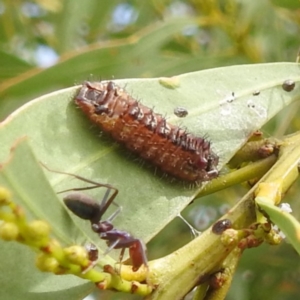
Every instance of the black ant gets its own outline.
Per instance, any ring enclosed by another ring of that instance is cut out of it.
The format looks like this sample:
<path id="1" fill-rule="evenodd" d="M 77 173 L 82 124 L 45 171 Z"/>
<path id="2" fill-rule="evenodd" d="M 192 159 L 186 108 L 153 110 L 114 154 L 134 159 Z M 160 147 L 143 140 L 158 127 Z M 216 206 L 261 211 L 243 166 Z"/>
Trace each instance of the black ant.
<path id="1" fill-rule="evenodd" d="M 126 231 L 122 231 L 114 228 L 112 222 L 121 211 L 121 207 L 113 201 L 118 193 L 118 189 L 108 184 L 99 183 L 71 173 L 57 171 L 53 171 L 43 164 L 42 165 L 49 171 L 61 174 L 72 176 L 80 180 L 93 184 L 94 185 L 82 188 L 76 188 L 62 191 L 58 193 L 70 191 L 76 191 L 69 194 L 63 198 L 64 202 L 70 211 L 71 211 L 77 216 L 82 219 L 90 221 L 92 230 L 98 234 L 100 238 L 106 241 L 108 248 L 104 253 L 104 255 L 108 254 L 112 249 L 121 249 L 120 257 L 120 261 L 122 261 L 126 247 L 129 249 L 129 253 L 132 263 L 132 270 L 136 271 L 143 265 L 147 267 L 146 247 L 140 239 L 134 237 Z M 95 201 L 94 199 L 83 193 L 77 191 L 91 189 L 98 187 L 106 187 L 107 190 L 100 204 Z M 112 203 L 119 207 L 107 220 L 101 221 L 102 217 L 108 208 Z M 109 196 L 112 189 L 113 195 Z"/>

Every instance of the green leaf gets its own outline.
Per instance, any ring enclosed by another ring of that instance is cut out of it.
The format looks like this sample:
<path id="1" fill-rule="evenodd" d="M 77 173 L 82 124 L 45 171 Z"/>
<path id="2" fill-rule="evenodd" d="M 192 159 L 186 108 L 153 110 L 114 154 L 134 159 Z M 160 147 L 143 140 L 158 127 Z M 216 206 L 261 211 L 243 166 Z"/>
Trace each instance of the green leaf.
<path id="1" fill-rule="evenodd" d="M 259 206 L 267 213 L 273 223 L 277 225 L 280 229 L 286 236 L 297 252 L 300 254 L 300 224 L 298 220 L 294 216 L 289 213 L 284 211 L 271 203 L 259 197 L 257 197 L 256 201 Z"/>
<path id="2" fill-rule="evenodd" d="M 150 70 L 154 63 L 163 68 L 174 64 L 175 57 L 167 57 L 161 53 L 161 47 L 185 26 L 194 23 L 189 19 L 172 20 L 152 26 L 141 31 L 135 35 L 126 39 L 114 40 L 87 46 L 73 52 L 70 52 L 52 67 L 45 69 L 36 68 L 22 74 L 0 85 L 1 102 L 7 99 L 21 97 L 28 100 L 28 95 L 36 95 L 44 91 L 52 90 L 74 84 L 74 77 L 78 81 L 83 81 L 91 74 L 104 78 L 113 76 L 122 77 L 146 76 L 151 77 L 151 74 L 145 74 L 145 70 Z"/>
<path id="3" fill-rule="evenodd" d="M 78 91 L 78 86 L 52 93 L 31 101 L 13 114 L 0 125 L 0 138 L 1 142 L 0 161 L 5 161 L 9 155 L 9 150 L 15 140 L 25 135 L 37 158 L 52 169 L 74 173 L 99 182 L 112 184 L 120 190 L 116 202 L 123 206 L 123 210 L 114 223 L 117 229 L 126 230 L 147 242 L 180 212 L 193 198 L 198 193 L 199 187 L 182 184 L 165 177 L 118 145 L 105 135 L 99 136 L 99 129 L 92 126 L 80 110 L 75 107 L 73 99 Z M 144 104 L 154 108 L 155 112 L 165 115 L 170 123 L 183 126 L 196 135 L 207 136 L 212 143 L 212 148 L 220 157 L 219 169 L 230 159 L 241 145 L 246 141 L 253 131 L 259 128 L 285 106 L 299 98 L 299 86 L 300 78 L 298 65 L 290 63 L 249 65 L 215 69 L 185 74 L 172 78 L 117 80 L 116 82 Z M 88 223 L 72 215 L 75 226 L 70 224 L 68 239 L 75 241 L 92 238 L 97 245 L 100 239 L 92 232 Z M 55 192 L 74 187 L 85 186 L 84 183 L 67 176 L 44 170 Z M 19 173 L 9 177 L 15 182 L 14 190 L 20 185 L 30 186 L 26 176 L 32 171 L 30 166 L 20 165 Z M 179 119 L 172 113 L 177 106 L 185 107 L 189 113 L 187 117 Z M 282 83 L 287 79 L 294 80 L 297 86 L 293 91 L 287 92 L 282 89 Z M 101 202 L 105 189 L 86 191 Z M 52 215 L 53 200 L 43 205 L 47 213 L 39 216 Z M 63 216 L 59 214 L 54 223 L 60 228 Z M 42 196 L 33 195 L 29 198 L 39 202 Z M 40 169 L 36 174 L 36 178 L 42 178 Z M 53 191 L 48 195 L 56 199 Z M 105 218 L 112 212 L 113 208 L 103 217 Z M 259 95 L 252 95 L 259 90 Z M 101 250 L 105 247 L 102 243 Z M 28 159 L 25 155 L 24 160 Z"/>
<path id="4" fill-rule="evenodd" d="M 104 5 L 100 3 L 96 0 L 87 0 L 83 2 L 75 2 L 71 0 L 67 0 L 63 3 L 61 12 L 56 17 L 56 34 L 57 42 L 56 46 L 59 53 L 63 53 L 70 50 L 74 49 L 74 46 L 80 45 L 83 41 L 82 32 L 85 26 L 86 26 L 91 30 L 99 35 L 100 35 L 99 28 L 90 28 L 90 24 L 85 23 L 95 15 L 98 19 L 98 23 L 108 24 L 108 19 L 111 15 L 111 11 L 116 4 L 115 1 L 109 1 Z M 106 29 L 105 25 L 102 27 Z"/>
<path id="5" fill-rule="evenodd" d="M 195 20 L 187 19 L 170 19 L 162 23 L 155 24 L 140 31 L 134 35 L 124 39 L 112 40 L 87 46 L 75 51 L 62 56 L 60 61 L 53 66 L 46 69 L 35 68 L 30 70 L 0 84 L 0 119 L 4 118 L 9 113 L 32 98 L 44 93 L 69 86 L 87 79 L 92 74 L 97 80 L 101 75 L 101 78 L 111 78 L 112 74 L 115 78 L 143 77 L 168 76 L 166 75 L 178 74 L 189 71 L 207 67 L 214 63 L 218 63 L 222 65 L 237 63 L 237 57 L 231 58 L 226 55 L 209 57 L 200 52 L 197 56 L 169 54 L 162 51 L 165 44 L 172 39 L 175 34 L 181 31 L 190 24 L 194 24 Z"/>
<path id="6" fill-rule="evenodd" d="M 174 183 L 160 175 L 155 175 L 153 169 L 126 152 L 123 147 L 116 145 L 106 136 L 98 137 L 99 129 L 91 127 L 90 123 L 75 106 L 72 101 L 78 90 L 77 86 L 46 95 L 29 103 L 17 111 L 0 125 L 0 138 L 2 142 L 0 153 L 0 159 L 4 160 L 8 155 L 10 147 L 19 136 L 26 135 L 39 160 L 53 169 L 74 173 L 104 183 L 109 183 L 119 188 L 118 202 L 123 205 L 122 216 L 117 219 L 117 225 L 122 224 L 122 229 L 128 230 L 147 241 L 159 231 L 183 209 L 191 200 L 197 189 Z M 254 130 L 259 128 L 281 109 L 299 96 L 299 86 L 289 93 L 282 89 L 282 83 L 288 78 L 295 81 L 297 86 L 300 79 L 297 64 L 288 63 L 251 65 L 229 67 L 184 74 L 175 78 L 179 87 L 172 89 L 165 87 L 164 78 L 123 80 L 115 81 L 137 99 L 141 99 L 144 104 L 155 108 L 156 112 L 166 115 L 169 122 L 183 126 L 196 135 L 208 136 L 212 143 L 213 150 L 220 156 L 220 167 L 229 160 L 240 146 L 244 143 Z M 57 191 L 83 184 L 68 177 L 47 172 L 52 184 Z M 178 106 L 184 106 L 189 112 L 187 118 L 181 119 L 174 116 L 173 111 Z M 101 191 L 92 191 L 101 201 Z M 261 93 L 256 96 L 251 95 L 258 89 Z"/>
<path id="7" fill-rule="evenodd" d="M 80 231 L 74 225 L 68 214 L 57 196 L 54 192 L 26 141 L 15 145 L 15 146 L 8 161 L 2 165 L 0 175 L 0 185 L 5 187 L 12 192 L 13 201 L 19 204 L 25 211 L 28 220 L 44 219 L 51 225 L 52 234 L 66 245 L 71 245 Z M 79 296 L 77 294 L 86 295 L 93 289 L 93 285 L 71 275 L 55 276 L 53 274 L 40 272 L 35 266 L 35 259 L 36 253 L 24 245 L 13 242 L 5 242 L 0 239 L 0 262 L 1 266 L 0 279 L 3 285 L 0 291 L 0 299 L 39 299 L 73 299 Z"/>
<path id="8" fill-rule="evenodd" d="M 272 0 L 273 5 L 275 5 L 282 8 L 291 9 L 289 10 L 295 9 L 299 9 L 300 7 L 300 5 L 299 0 L 287 0 L 289 1 L 283 0 Z"/>
<path id="9" fill-rule="evenodd" d="M 1 65 L 0 72 L 0 82 L 4 82 L 3 81 L 18 75 L 32 68 L 32 66 L 19 58 L 19 57 L 9 54 L 3 51 L 0 51 L 0 67 Z"/>

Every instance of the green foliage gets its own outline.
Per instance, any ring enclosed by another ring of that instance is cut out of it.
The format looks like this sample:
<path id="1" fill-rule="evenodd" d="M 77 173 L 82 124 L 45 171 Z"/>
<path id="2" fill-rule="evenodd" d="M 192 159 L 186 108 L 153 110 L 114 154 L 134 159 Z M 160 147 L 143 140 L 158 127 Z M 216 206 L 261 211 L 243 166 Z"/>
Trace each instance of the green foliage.
<path id="1" fill-rule="evenodd" d="M 211 140 L 214 148 L 221 158 L 220 166 L 225 164 L 242 145 L 253 131 L 260 128 L 273 116 L 278 115 L 265 127 L 268 134 L 280 137 L 287 131 L 299 131 L 298 108 L 299 88 L 299 66 L 293 63 L 246 65 L 188 73 L 199 70 L 231 65 L 289 61 L 295 61 L 299 45 L 299 1 L 238 1 L 234 0 L 138 1 L 128 1 L 119 20 L 112 18 L 120 2 L 91 0 L 81 1 L 54 1 L 37 0 L 32 2 L 20 1 L 2 1 L 4 9 L 0 16 L 0 120 L 30 100 L 37 98 L 21 108 L 0 125 L 0 162 L 7 160 L 10 148 L 19 137 L 26 135 L 36 157 L 53 169 L 75 173 L 102 182 L 114 184 L 121 190 L 117 200 L 125 208 L 115 224 L 148 241 L 170 222 L 199 192 L 198 187 L 190 188 L 153 175 L 153 170 L 136 162 L 123 148 L 116 145 L 106 136 L 97 139 L 98 130 L 90 127 L 89 123 L 74 107 L 72 100 L 79 87 L 58 90 L 80 83 L 91 76 L 93 80 L 117 78 L 117 82 L 145 104 L 166 115 L 169 121 L 185 126 L 195 134 L 206 134 Z M 28 212 L 53 223 L 55 235 L 67 243 L 95 237 L 86 223 L 66 214 L 54 192 L 83 184 L 61 175 L 46 172 L 47 180 L 41 167 L 28 165 L 30 159 L 24 157 L 24 162 L 18 161 L 14 173 L 0 183 L 10 181 L 10 188 L 24 197 Z M 282 246 L 284 254 L 278 256 L 274 250 L 262 250 L 254 257 L 245 252 L 238 275 L 248 269 L 256 276 L 248 281 L 237 278 L 240 287 L 234 286 L 227 299 L 293 299 L 299 292 L 297 282 L 291 274 L 295 265 L 289 261 L 294 257 L 287 255 L 292 246 Z M 31 281 L 26 274 L 37 274 L 32 268 L 33 255 L 21 247 L 1 242 L 1 269 L 9 270 L 14 277 L 12 263 L 17 268 L 22 281 L 22 298 L 39 293 L 46 299 L 73 297 L 86 294 L 92 286 L 73 279 L 69 282 L 47 276 Z M 37 65 L 36 49 L 42 45 L 51 48 L 58 56 L 58 61 L 48 69 Z M 161 247 L 157 252 L 160 256 L 164 244 L 170 245 L 174 233 L 174 243 L 181 240 L 176 227 L 156 242 Z M 2 273 L 3 291 L 11 292 L 12 299 L 20 297 L 15 286 L 19 284 Z M 240 197 L 240 193 L 233 190 L 207 199 L 211 203 L 219 198 L 233 206 L 234 200 Z M 259 266 L 264 265 L 263 255 L 282 259 L 281 264 L 286 267 L 277 272 L 277 266 L 270 264 L 268 270 L 259 270 Z M 188 108 L 189 116 L 178 122 L 172 112 L 177 105 Z M 292 200 L 295 218 L 299 219 L 299 204 L 294 201 L 298 192 L 295 187 L 284 201 Z M 281 85 L 285 79 L 293 79 L 298 87 L 291 93 L 283 91 Z M 273 205 L 264 207 L 277 222 L 280 213 Z M 130 78 L 178 76 L 171 79 L 130 79 Z M 132 15 L 131 21 L 123 24 L 126 12 Z M 291 288 L 288 293 L 280 288 L 288 282 Z M 103 191 L 96 191 L 91 193 L 101 199 Z M 29 178 L 29 173 L 36 178 L 35 183 Z M 264 275 L 272 279 L 263 283 Z M 153 246 L 148 254 L 155 256 Z M 255 91 L 261 91 L 259 96 L 252 96 Z M 94 241 L 104 250 L 104 244 Z M 246 261 L 251 256 L 251 265 Z M 283 279 L 283 273 L 290 274 Z M 278 223 L 285 222 L 280 217 Z"/>

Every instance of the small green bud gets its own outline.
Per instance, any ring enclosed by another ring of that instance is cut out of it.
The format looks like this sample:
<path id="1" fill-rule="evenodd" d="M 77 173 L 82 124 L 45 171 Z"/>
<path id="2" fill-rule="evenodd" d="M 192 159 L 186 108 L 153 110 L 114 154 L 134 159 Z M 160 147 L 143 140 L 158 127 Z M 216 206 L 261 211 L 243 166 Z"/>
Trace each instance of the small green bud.
<path id="1" fill-rule="evenodd" d="M 233 245 L 238 243 L 239 237 L 239 233 L 238 231 L 231 228 L 224 231 L 221 236 L 221 242 L 222 242 L 224 246 L 228 246 Z"/>
<path id="2" fill-rule="evenodd" d="M 272 229 L 266 236 L 265 238 L 266 242 L 270 244 L 271 245 L 277 245 L 281 243 L 283 239 L 281 234 L 280 233 L 280 232 L 275 231 L 277 230 Z"/>
<path id="3" fill-rule="evenodd" d="M 89 264 L 89 260 L 87 251 L 84 247 L 76 245 L 75 245 L 64 249 L 64 252 L 67 258 L 71 263 L 79 265 L 85 267 Z"/>
<path id="4" fill-rule="evenodd" d="M 0 236 L 3 240 L 10 241 L 15 240 L 17 239 L 19 235 L 19 231 L 18 227 L 15 223 L 7 222 L 3 222 L 0 226 Z"/>
<path id="5" fill-rule="evenodd" d="M 47 254 L 43 253 L 42 253 L 37 256 L 36 264 L 37 268 L 41 270 L 43 272 L 47 272 L 58 273 L 60 270 L 60 266 L 58 261 L 53 257 Z"/>
<path id="6" fill-rule="evenodd" d="M 11 202 L 11 195 L 10 191 L 3 187 L 0 187 L 0 206 L 7 205 Z"/>
<path id="7" fill-rule="evenodd" d="M 48 223 L 44 221 L 40 220 L 35 220 L 31 222 L 30 222 L 26 228 L 26 233 L 25 231 L 26 237 L 27 238 L 35 241 L 40 240 L 46 238 L 48 238 L 50 233 L 50 227 Z"/>

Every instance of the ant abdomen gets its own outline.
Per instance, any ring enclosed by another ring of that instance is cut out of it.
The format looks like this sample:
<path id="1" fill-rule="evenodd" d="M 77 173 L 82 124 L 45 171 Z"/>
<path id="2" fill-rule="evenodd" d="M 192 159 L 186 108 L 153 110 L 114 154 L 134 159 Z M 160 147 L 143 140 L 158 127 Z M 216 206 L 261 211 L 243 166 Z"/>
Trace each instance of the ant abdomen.
<path id="1" fill-rule="evenodd" d="M 91 221 L 91 223 L 95 223 L 99 222 L 100 219 L 102 214 L 101 210 L 100 205 L 96 202 L 89 196 L 83 193 L 77 192 L 72 192 L 67 195 L 63 198 L 64 202 L 68 209 L 74 213 L 77 216 L 82 219 Z"/>

